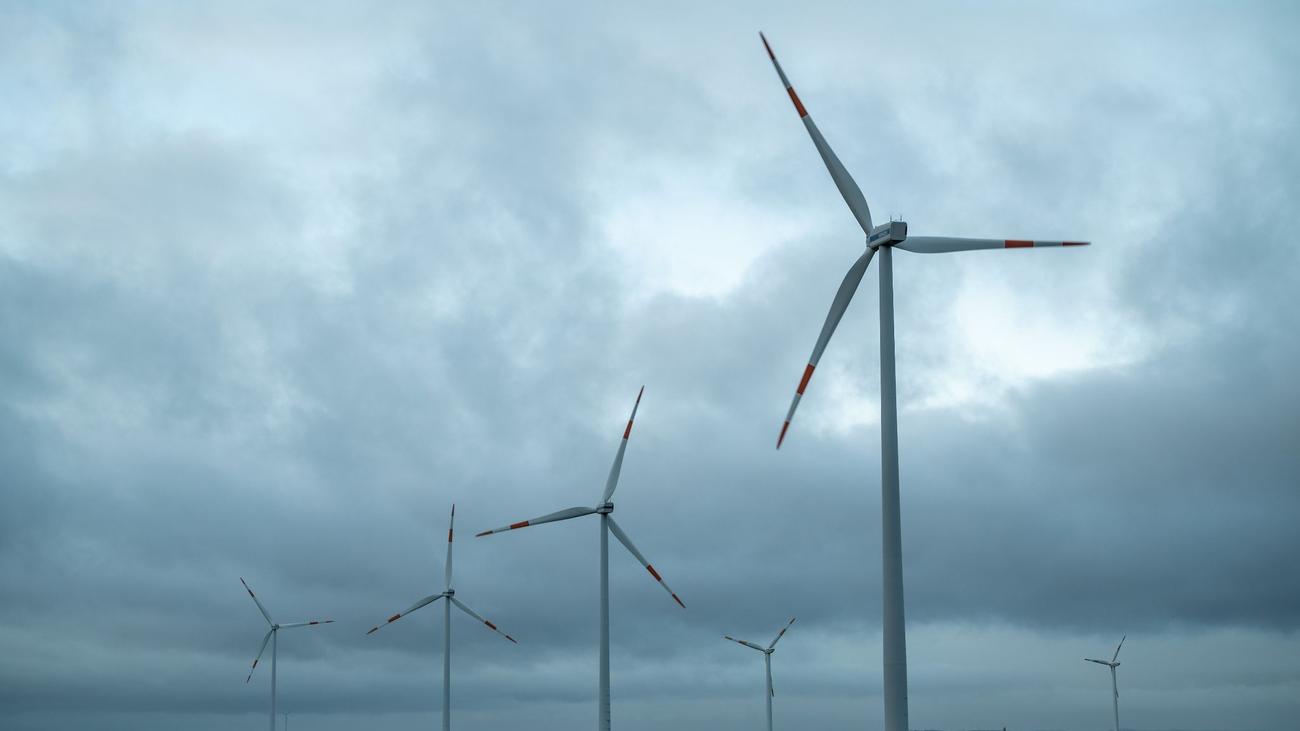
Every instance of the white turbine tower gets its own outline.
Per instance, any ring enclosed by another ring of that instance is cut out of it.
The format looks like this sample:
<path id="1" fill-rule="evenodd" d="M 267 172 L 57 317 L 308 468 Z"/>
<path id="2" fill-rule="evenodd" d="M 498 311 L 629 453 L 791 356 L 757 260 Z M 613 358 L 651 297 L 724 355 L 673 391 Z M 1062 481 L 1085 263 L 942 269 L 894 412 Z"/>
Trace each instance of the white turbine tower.
<path id="1" fill-rule="evenodd" d="M 593 507 L 575 507 L 479 533 L 479 537 L 532 526 L 595 514 L 600 515 L 600 611 L 599 642 L 600 646 L 598 692 L 598 731 L 607 731 L 611 728 L 609 678 L 609 598 L 608 575 L 608 536 L 611 532 L 664 588 L 680 606 L 684 607 L 682 601 L 666 584 L 658 572 L 645 558 L 611 516 L 614 506 L 611 500 L 617 486 L 625 453 L 636 412 L 644 390 L 644 385 L 639 393 L 608 476 L 600 503 Z"/>
<path id="2" fill-rule="evenodd" d="M 270 626 L 266 635 L 252 664 L 246 683 L 251 682 L 251 676 L 257 665 L 269 642 L 272 648 L 271 681 L 271 700 L 270 727 L 271 731 L 275 731 L 276 713 L 276 687 L 278 632 L 283 629 L 310 626 L 333 623 L 333 619 L 321 620 L 314 620 L 284 624 L 278 624 L 274 622 L 267 611 L 241 576 L 241 582 Z"/>
<path id="3" fill-rule="evenodd" d="M 774 693 L 771 670 L 771 656 L 774 652 L 775 646 L 795 620 L 795 618 L 791 618 L 786 626 L 782 628 L 766 648 L 750 642 L 732 637 L 728 635 L 723 638 L 730 640 L 763 653 L 766 673 L 766 714 L 768 731 L 772 731 L 773 727 L 772 708 L 772 700 Z"/>
<path id="4" fill-rule="evenodd" d="M 451 640 L 450 609 L 453 604 L 465 613 L 513 643 L 518 644 L 514 638 L 498 629 L 496 625 L 479 615 L 455 597 L 456 593 L 452 586 L 452 548 L 454 536 L 454 519 L 455 507 L 453 503 L 449 524 L 447 553 L 445 568 L 445 587 L 443 592 L 423 598 L 406 610 L 388 618 L 385 623 L 371 628 L 366 634 L 373 634 L 382 627 L 440 599 L 445 598 L 443 623 L 444 635 L 442 727 L 446 731 L 450 731 L 450 682 Z"/>
<path id="5" fill-rule="evenodd" d="M 1117 661 L 1118 654 L 1127 635 L 1124 635 L 1116 649 L 1111 661 L 1107 661 L 1088 658 L 1084 660 L 1106 666 L 1110 669 L 1112 681 L 1114 712 L 1115 730 L 1119 731 L 1118 708 L 1118 694 L 1116 674 L 1116 669 L 1121 663 Z"/>
<path id="6" fill-rule="evenodd" d="M 874 227 L 864 195 L 829 146 L 792 87 L 765 37 L 760 34 L 769 56 L 793 104 L 842 197 L 866 236 L 866 249 L 850 267 L 837 292 L 791 404 L 776 444 L 779 450 L 796 409 L 815 368 L 875 253 L 880 252 L 879 318 L 880 326 L 883 606 L 883 644 L 885 731 L 908 731 L 906 655 L 900 521 L 893 315 L 892 249 L 897 248 L 917 253 L 942 253 L 986 249 L 1012 249 L 1055 246 L 1084 246 L 1089 242 L 933 237 L 908 237 L 906 223 L 891 221 Z"/>

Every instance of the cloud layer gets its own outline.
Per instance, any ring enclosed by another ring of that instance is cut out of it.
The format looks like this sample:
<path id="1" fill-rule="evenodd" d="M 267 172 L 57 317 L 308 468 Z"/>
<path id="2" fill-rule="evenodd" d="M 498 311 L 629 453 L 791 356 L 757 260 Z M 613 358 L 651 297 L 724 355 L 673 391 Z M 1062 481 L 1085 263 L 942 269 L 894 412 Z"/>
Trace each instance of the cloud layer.
<path id="1" fill-rule="evenodd" d="M 679 610 L 618 547 L 612 550 L 615 722 L 626 728 L 741 729 L 761 720 L 761 666 L 720 634 L 761 640 L 798 615 L 774 662 L 779 723 L 831 729 L 880 725 L 877 288 L 869 273 L 823 362 L 782 452 L 772 449 L 785 407 L 837 284 L 862 242 L 763 56 L 755 31 L 766 28 L 809 109 L 882 218 L 903 214 L 916 234 L 1092 239 L 1091 249 L 895 257 L 905 556 L 913 727 L 1101 728 L 1109 722 L 1104 674 L 1079 658 L 1106 652 L 1126 632 L 1123 725 L 1142 728 L 1284 729 L 1300 711 L 1300 582 L 1294 569 L 1300 476 L 1300 344 L 1293 319 L 1300 160 L 1293 9 L 1150 4 L 1133 9 L 932 6 L 924 9 L 680 6 L 664 9 L 393 6 L 375 14 L 341 6 L 4 6 L 0 15 L 0 260 L 0 715 L 6 728 L 232 728 L 264 723 L 268 677 L 240 684 L 264 628 L 236 580 L 244 575 L 279 622 L 329 615 L 337 624 L 286 633 L 281 645 L 281 706 L 310 726 L 396 728 L 433 722 L 442 631 L 427 612 L 366 638 L 363 630 L 441 586 L 444 520 L 458 504 L 457 595 L 521 640 L 518 647 L 454 617 L 456 726 L 570 728 L 594 715 L 597 532 L 590 519 L 473 541 L 474 531 L 596 500 L 637 388 L 647 386 L 617 497 L 619 521 L 688 605 Z"/>

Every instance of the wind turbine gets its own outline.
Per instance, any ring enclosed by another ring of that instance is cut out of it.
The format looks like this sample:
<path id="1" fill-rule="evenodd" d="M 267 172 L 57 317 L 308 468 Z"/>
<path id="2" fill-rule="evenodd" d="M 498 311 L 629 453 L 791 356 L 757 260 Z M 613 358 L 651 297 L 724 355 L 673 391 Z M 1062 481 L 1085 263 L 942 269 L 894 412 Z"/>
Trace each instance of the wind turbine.
<path id="1" fill-rule="evenodd" d="M 764 36 L 760 33 L 764 46 L 796 110 L 839 191 L 866 236 L 866 251 L 851 265 L 838 290 L 797 389 L 778 438 L 777 449 L 782 444 L 797 407 L 818 362 L 874 255 L 880 253 L 879 317 L 880 328 L 883 605 L 883 644 L 885 731 L 908 731 L 906 654 L 899 494 L 893 309 L 892 250 L 898 248 L 916 253 L 942 253 L 987 249 L 1012 249 L 1057 246 L 1084 246 L 1090 242 L 940 237 L 908 237 L 906 222 L 892 221 L 874 227 L 865 197 L 824 138 L 797 95 Z"/>
<path id="2" fill-rule="evenodd" d="M 611 728 L 609 678 L 609 627 L 608 536 L 611 532 L 683 609 L 685 605 L 663 580 L 661 576 L 634 545 L 612 516 L 614 506 L 611 500 L 617 486 L 626 449 L 639 403 L 644 390 L 644 385 L 639 392 L 609 473 L 601 500 L 595 507 L 574 507 L 476 534 L 480 537 L 541 524 L 560 521 L 595 514 L 600 515 L 600 617 L 599 640 L 600 646 L 598 692 L 598 731 L 607 731 Z"/>
<path id="3" fill-rule="evenodd" d="M 1116 675 L 1116 669 L 1121 663 L 1117 661 L 1118 654 L 1127 635 L 1124 635 L 1116 649 L 1111 661 L 1107 661 L 1088 658 L 1084 660 L 1106 666 L 1110 669 L 1112 679 L 1113 695 L 1115 730 L 1119 731 L 1118 708 L 1118 693 Z"/>
<path id="4" fill-rule="evenodd" d="M 455 507 L 453 503 L 448 532 L 448 545 L 445 568 L 445 587 L 443 592 L 423 598 L 406 610 L 388 618 L 385 623 L 371 628 L 366 634 L 373 634 L 382 627 L 440 599 L 445 598 L 443 623 L 444 632 L 443 685 L 442 725 L 443 731 L 450 731 L 450 683 L 451 641 L 450 609 L 453 604 L 462 611 L 513 643 L 518 644 L 514 638 L 498 629 L 496 625 L 479 615 L 455 597 L 455 591 L 452 587 L 452 549 L 454 534 L 454 519 Z"/>
<path id="5" fill-rule="evenodd" d="M 772 699 L 774 695 L 771 670 L 771 659 L 775 646 L 795 620 L 795 618 L 791 618 L 786 626 L 782 628 L 766 648 L 750 642 L 732 637 L 728 635 L 723 638 L 740 644 L 763 653 L 764 657 L 766 673 L 766 707 L 767 727 L 768 731 L 772 731 L 773 726 L 772 713 Z"/>
<path id="6" fill-rule="evenodd" d="M 321 620 L 314 620 L 284 624 L 278 624 L 274 622 L 267 611 L 241 576 L 241 582 L 270 626 L 266 635 L 252 664 L 246 683 L 251 682 L 251 676 L 267 646 L 269 642 L 272 648 L 271 681 L 271 700 L 270 727 L 271 731 L 275 731 L 276 711 L 276 684 L 278 632 L 283 629 L 310 626 L 333 623 L 333 619 Z"/>

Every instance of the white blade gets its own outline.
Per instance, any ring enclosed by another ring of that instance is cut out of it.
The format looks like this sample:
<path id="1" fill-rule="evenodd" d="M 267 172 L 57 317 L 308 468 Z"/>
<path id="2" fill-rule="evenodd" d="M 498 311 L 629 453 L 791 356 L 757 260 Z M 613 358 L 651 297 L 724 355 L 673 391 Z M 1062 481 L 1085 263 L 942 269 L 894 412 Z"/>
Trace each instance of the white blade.
<path id="1" fill-rule="evenodd" d="M 385 623 L 378 625 L 367 631 L 367 635 L 372 634 L 382 627 L 392 623 L 409 614 L 442 598 L 443 594 L 436 594 L 422 599 L 403 612 L 394 615 L 387 619 Z"/>
<path id="2" fill-rule="evenodd" d="M 272 634 L 275 630 L 273 629 L 267 632 L 256 656 L 252 664 L 249 675 L 246 679 L 246 683 L 251 682 L 251 676 L 257 665 L 265 649 L 271 638 Z"/>
<path id="3" fill-rule="evenodd" d="M 1023 248 L 1087 246 L 1091 242 L 1077 241 L 1051 241 L 963 238 L 956 237 L 910 236 L 894 247 L 916 253 L 946 253 L 964 251 L 996 249 L 1018 249 Z"/>
<path id="4" fill-rule="evenodd" d="M 470 616 L 479 621 L 495 632 L 501 635 L 513 643 L 518 644 L 514 638 L 498 629 L 496 625 L 476 613 L 459 600 L 453 597 L 448 597 L 452 603 Z"/>
<path id="5" fill-rule="evenodd" d="M 455 505 L 453 504 L 451 510 L 451 516 L 449 521 L 448 538 L 448 543 L 445 568 L 445 589 L 450 591 L 452 582 L 452 551 Z"/>
<path id="6" fill-rule="evenodd" d="M 608 519 L 609 528 L 614 535 L 647 570 L 652 576 L 672 597 L 684 609 L 684 604 L 680 599 L 668 586 L 656 570 L 637 549 L 616 522 L 611 515 Z"/>
<path id="7" fill-rule="evenodd" d="M 1116 661 L 1121 648 L 1123 643 L 1126 638 L 1126 635 L 1123 635 L 1121 641 L 1117 647 L 1112 659 L 1112 663 Z"/>
<path id="8" fill-rule="evenodd" d="M 1096 663 L 1104 665 L 1109 667 L 1112 664 L 1109 662 L 1095 659 L 1087 658 L 1083 658 L 1087 661 Z"/>
<path id="9" fill-rule="evenodd" d="M 778 438 L 777 449 L 781 447 L 797 407 L 819 360 L 858 287 L 875 252 L 875 249 L 867 249 L 851 267 L 846 274 L 832 303 L 831 307 L 802 378 L 798 386 Z"/>
<path id="10" fill-rule="evenodd" d="M 858 186 L 839 160 L 804 107 L 776 58 L 766 38 L 760 33 L 764 45 L 771 60 L 797 111 L 825 164 L 836 186 L 864 232 L 869 233 L 873 228 L 869 209 L 866 200 Z"/>
<path id="11" fill-rule="evenodd" d="M 595 508 L 583 507 L 573 507 L 536 518 L 515 523 L 495 529 L 479 532 L 475 537 L 481 537 L 489 535 L 546 523 L 559 521 L 588 515 L 596 512 Z"/>
<path id="12" fill-rule="evenodd" d="M 645 387 L 642 386 L 635 403 L 613 463 L 610 470 L 601 502 L 603 504 L 609 502 L 616 489 L 620 474 L 623 460 L 637 410 Z"/>
<path id="13" fill-rule="evenodd" d="M 257 606 L 259 610 L 270 625 L 274 625 L 274 622 L 257 597 L 241 576 L 240 579 L 246 590 Z"/>
<path id="14" fill-rule="evenodd" d="M 333 619 L 328 619 L 326 620 L 313 620 L 279 625 L 280 629 L 320 625 L 334 623 Z"/>
<path id="15" fill-rule="evenodd" d="M 753 643 L 743 640 L 731 637 L 732 636 L 724 636 L 724 639 L 730 640 L 737 643 L 761 652 L 765 652 L 764 648 Z"/>
<path id="16" fill-rule="evenodd" d="M 782 628 L 771 642 L 767 649 L 772 649 L 783 636 L 795 620 L 795 618 L 791 618 L 785 627 Z"/>

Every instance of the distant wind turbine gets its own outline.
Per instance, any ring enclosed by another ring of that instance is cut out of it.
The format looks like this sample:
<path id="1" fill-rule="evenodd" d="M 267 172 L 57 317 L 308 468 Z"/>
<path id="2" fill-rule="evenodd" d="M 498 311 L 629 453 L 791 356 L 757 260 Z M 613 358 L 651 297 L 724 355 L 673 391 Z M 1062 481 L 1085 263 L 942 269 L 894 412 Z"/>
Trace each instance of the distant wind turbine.
<path id="1" fill-rule="evenodd" d="M 333 623 L 333 619 L 321 620 L 314 620 L 284 624 L 278 624 L 274 622 L 267 611 L 241 576 L 241 582 L 270 626 L 266 635 L 252 664 L 246 683 L 251 682 L 251 676 L 257 665 L 269 642 L 272 649 L 270 730 L 275 731 L 276 713 L 276 685 L 278 632 L 282 629 L 310 626 Z"/>
<path id="2" fill-rule="evenodd" d="M 1085 661 L 1091 662 L 1106 666 L 1110 669 L 1112 680 L 1114 712 L 1115 727 L 1115 731 L 1119 731 L 1118 708 L 1118 694 L 1116 674 L 1116 669 L 1121 663 L 1117 661 L 1118 654 L 1127 635 L 1124 635 L 1121 640 L 1115 651 L 1111 661 L 1099 660 L 1085 657 Z"/>
<path id="3" fill-rule="evenodd" d="M 600 503 L 593 507 L 575 507 L 479 533 L 479 537 L 542 524 L 596 514 L 600 515 L 600 643 L 598 697 L 598 731 L 607 731 L 611 728 L 609 681 L 609 629 L 608 536 L 611 532 L 663 587 L 683 609 L 683 602 L 666 584 L 658 572 L 645 558 L 611 516 L 614 506 L 611 500 L 617 486 L 626 449 L 639 403 L 644 390 L 644 385 L 639 393 L 608 476 Z"/>
<path id="4" fill-rule="evenodd" d="M 730 640 L 763 653 L 764 657 L 766 674 L 766 707 L 767 727 L 768 731 L 772 731 L 773 727 L 772 708 L 772 700 L 774 693 L 771 670 L 771 659 L 775 646 L 795 620 L 795 618 L 791 618 L 786 626 L 782 628 L 766 648 L 750 642 L 724 635 L 725 639 Z"/>
<path id="5" fill-rule="evenodd" d="M 514 638 L 498 629 L 496 625 L 479 615 L 455 597 L 455 591 L 452 587 L 452 550 L 454 535 L 454 521 L 455 507 L 453 503 L 449 522 L 447 551 L 445 569 L 445 588 L 443 592 L 423 598 L 406 610 L 388 618 L 385 623 L 372 628 L 366 634 L 373 634 L 382 627 L 444 597 L 448 600 L 444 605 L 444 635 L 442 731 L 450 731 L 450 682 L 451 640 L 450 609 L 453 604 L 465 613 L 513 643 L 518 644 Z"/>
<path id="6" fill-rule="evenodd" d="M 777 448 L 781 446 L 801 398 L 830 339 L 856 291 L 875 253 L 880 252 L 879 285 L 881 403 L 883 660 L 885 731 L 908 731 L 907 680 L 899 490 L 897 416 L 895 381 L 892 250 L 897 248 L 917 253 L 942 253 L 987 249 L 1010 249 L 1088 245 L 1082 241 L 1052 241 L 908 236 L 906 222 L 892 221 L 874 227 L 865 196 L 818 129 L 779 64 L 766 38 L 760 34 L 768 56 L 839 192 L 866 236 L 866 249 L 850 267 L 839 288 L 797 388 L 778 437 Z"/>

